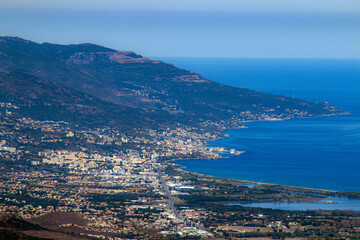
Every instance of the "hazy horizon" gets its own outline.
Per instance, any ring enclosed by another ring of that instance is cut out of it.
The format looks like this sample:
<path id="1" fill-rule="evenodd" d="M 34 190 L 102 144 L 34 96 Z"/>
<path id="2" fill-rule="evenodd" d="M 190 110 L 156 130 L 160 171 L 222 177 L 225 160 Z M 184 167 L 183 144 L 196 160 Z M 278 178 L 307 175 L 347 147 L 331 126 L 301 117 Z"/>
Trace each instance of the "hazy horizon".
<path id="1" fill-rule="evenodd" d="M 130 50 L 148 57 L 204 57 L 227 58 L 360 58 L 360 2 L 350 0 L 342 1 L 295 1 L 276 0 L 269 2 L 262 0 L 249 1 L 245 0 L 234 1 L 230 0 L 222 2 L 213 0 L 207 1 L 171 1 L 157 0 L 149 2 L 141 0 L 127 1 L 128 0 L 102 2 L 97 0 L 70 2 L 72 1 L 52 1 L 34 0 L 31 4 L 23 0 L 5 0 L 0 8 L 0 35 L 17 36 L 37 42 L 48 42 L 60 44 L 72 44 L 88 42 L 105 46 L 120 50 Z"/>

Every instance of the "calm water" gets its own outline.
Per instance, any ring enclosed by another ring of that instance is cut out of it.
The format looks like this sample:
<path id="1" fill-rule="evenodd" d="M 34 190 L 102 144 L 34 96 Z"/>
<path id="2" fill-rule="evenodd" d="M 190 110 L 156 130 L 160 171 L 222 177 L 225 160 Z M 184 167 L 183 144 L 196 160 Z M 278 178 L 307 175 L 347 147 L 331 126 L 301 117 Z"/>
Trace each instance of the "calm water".
<path id="1" fill-rule="evenodd" d="M 228 159 L 210 160 L 177 161 L 177 163 L 186 166 L 189 171 L 223 177 L 287 185 L 331 190 L 360 192 L 360 60 L 295 60 L 261 59 L 163 59 L 177 66 L 197 72 L 209 79 L 226 84 L 272 93 L 285 95 L 313 101 L 327 101 L 353 113 L 349 116 L 341 116 L 271 122 L 258 122 L 246 123 L 247 129 L 226 130 L 230 137 L 217 140 L 209 143 L 210 146 L 222 146 L 247 151 L 239 156 L 233 156 Z"/>
<path id="2" fill-rule="evenodd" d="M 343 191 L 360 191 L 360 115 L 356 117 L 343 116 L 271 122 L 256 122 L 245 124 L 249 127 L 245 129 L 227 130 L 229 137 L 210 142 L 209 146 L 222 146 L 246 151 L 241 156 L 232 156 L 228 159 L 210 160 L 177 161 L 176 163 L 187 166 L 188 170 L 216 176 L 287 185 Z"/>
<path id="3" fill-rule="evenodd" d="M 248 203 L 244 204 L 236 203 L 229 205 L 239 205 L 247 207 L 255 207 L 268 208 L 284 210 L 299 210 L 303 211 L 308 210 L 315 210 L 319 209 L 328 210 L 345 210 L 352 209 L 350 210 L 360 211 L 360 200 L 341 198 L 334 197 L 328 199 L 317 202 L 301 203 L 275 203 L 271 202 L 259 203 Z M 337 202 L 333 205 L 325 202 L 330 201 Z"/>

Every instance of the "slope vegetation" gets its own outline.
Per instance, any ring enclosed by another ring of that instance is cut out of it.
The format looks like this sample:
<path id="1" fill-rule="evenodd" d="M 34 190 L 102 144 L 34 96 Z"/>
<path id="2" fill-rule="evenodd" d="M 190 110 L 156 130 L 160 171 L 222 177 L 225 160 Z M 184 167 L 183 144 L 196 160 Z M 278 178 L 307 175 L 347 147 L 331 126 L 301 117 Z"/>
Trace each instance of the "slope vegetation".
<path id="1" fill-rule="evenodd" d="M 54 119 L 95 124 L 102 124 L 106 123 L 130 127 L 180 123 L 194 125 L 232 127 L 240 125 L 243 120 L 281 119 L 327 115 L 342 114 L 342 110 L 326 103 L 316 103 L 258 92 L 242 88 L 227 86 L 208 80 L 197 74 L 160 61 L 154 61 L 128 51 L 119 51 L 92 44 L 66 45 L 59 45 L 47 43 L 40 44 L 19 38 L 13 37 L 0 37 L 0 89 L 2 101 L 16 101 L 23 105 L 26 113 L 36 118 Z"/>

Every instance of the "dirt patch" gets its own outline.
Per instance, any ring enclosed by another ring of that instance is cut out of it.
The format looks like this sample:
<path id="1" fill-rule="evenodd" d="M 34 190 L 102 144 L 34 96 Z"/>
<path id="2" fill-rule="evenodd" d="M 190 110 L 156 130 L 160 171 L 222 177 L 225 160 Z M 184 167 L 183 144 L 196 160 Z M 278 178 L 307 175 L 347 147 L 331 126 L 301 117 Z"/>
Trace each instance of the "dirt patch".
<path id="1" fill-rule="evenodd" d="M 83 240 L 88 238 L 76 237 L 66 234 L 55 232 L 47 231 L 43 231 L 29 230 L 27 231 L 23 231 L 22 233 L 33 237 L 44 238 L 58 240 Z"/>
<path id="2" fill-rule="evenodd" d="M 37 224 L 43 227 L 54 230 L 66 225 L 71 224 L 71 225 L 86 226 L 92 223 L 91 222 L 91 221 L 84 218 L 81 214 L 72 212 L 53 212 L 30 220 L 31 223 Z"/>

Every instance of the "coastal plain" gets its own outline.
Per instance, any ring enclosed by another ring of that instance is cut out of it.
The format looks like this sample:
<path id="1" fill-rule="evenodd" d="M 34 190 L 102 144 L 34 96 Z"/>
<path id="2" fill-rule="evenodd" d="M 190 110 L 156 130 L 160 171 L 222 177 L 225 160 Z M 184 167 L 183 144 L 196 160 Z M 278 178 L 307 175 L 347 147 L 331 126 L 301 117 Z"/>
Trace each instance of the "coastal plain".
<path id="1" fill-rule="evenodd" d="M 308 202 L 322 200 L 330 196 L 360 199 L 359 193 L 330 191 L 292 187 L 222 178 L 187 172 L 171 161 L 177 159 L 217 159 L 222 156 L 212 148 L 207 146 L 208 142 L 226 136 L 224 129 L 233 127 L 242 128 L 245 121 L 274 120 L 348 114 L 343 110 L 326 102 L 318 103 L 228 86 L 213 82 L 197 74 L 160 61 L 155 61 L 127 51 L 119 51 L 92 44 L 62 45 L 46 43 L 40 44 L 27 40 L 14 37 L 0 37 L 0 161 L 0 205 L 1 217 L 0 238 L 11 239 L 170 239 L 197 239 L 201 238 L 220 239 L 282 239 L 286 238 L 299 239 L 360 238 L 360 212 L 333 210 L 287 211 L 239 206 L 230 203 L 269 202 Z M 240 155 L 242 149 L 223 149 Z"/>

